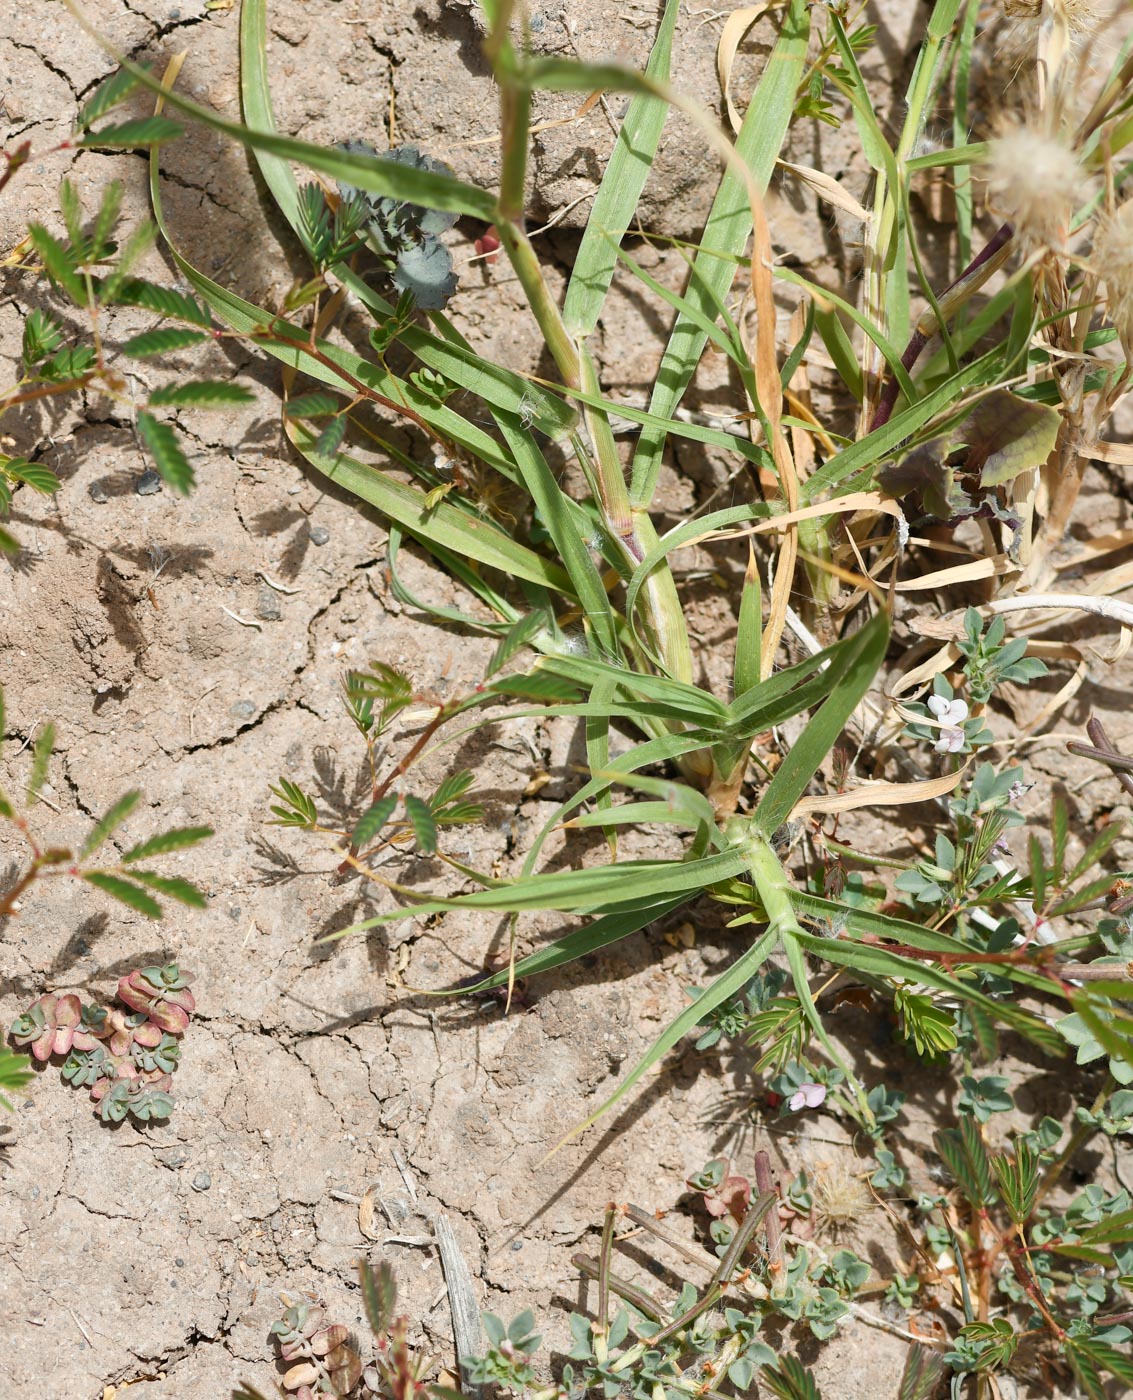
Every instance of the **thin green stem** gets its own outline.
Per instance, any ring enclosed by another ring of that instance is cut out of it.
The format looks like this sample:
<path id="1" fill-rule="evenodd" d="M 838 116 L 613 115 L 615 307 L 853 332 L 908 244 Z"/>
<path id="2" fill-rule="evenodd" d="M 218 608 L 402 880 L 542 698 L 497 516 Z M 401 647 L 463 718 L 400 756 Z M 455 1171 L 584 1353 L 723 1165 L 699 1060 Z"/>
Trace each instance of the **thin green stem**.
<path id="1" fill-rule="evenodd" d="M 790 899 L 790 885 L 786 872 L 766 837 L 749 824 L 744 839 L 751 876 L 771 928 L 777 935 L 787 955 L 796 993 L 813 1032 L 832 1062 L 841 1070 L 862 1114 L 863 1124 L 870 1133 L 876 1128 L 876 1121 L 861 1083 L 829 1037 L 810 991 L 804 949 L 795 936 L 805 934 L 797 920 Z"/>

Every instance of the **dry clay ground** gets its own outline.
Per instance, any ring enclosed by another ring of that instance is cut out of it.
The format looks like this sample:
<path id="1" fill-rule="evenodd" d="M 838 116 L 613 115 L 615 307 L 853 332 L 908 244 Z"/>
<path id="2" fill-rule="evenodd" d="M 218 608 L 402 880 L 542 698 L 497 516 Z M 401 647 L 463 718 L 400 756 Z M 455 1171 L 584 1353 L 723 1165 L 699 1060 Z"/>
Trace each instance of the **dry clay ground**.
<path id="1" fill-rule="evenodd" d="M 707 913 L 690 930 L 654 929 L 535 987 L 522 1010 L 415 999 L 406 988 L 440 986 L 481 967 L 507 935 L 489 916 L 414 922 L 316 950 L 314 938 L 384 906 L 381 891 L 334 880 L 329 853 L 266 828 L 269 783 L 282 773 L 318 793 L 327 813 L 351 801 L 360 757 L 336 698 L 342 668 L 374 658 L 405 668 L 422 688 L 451 695 L 481 677 L 492 643 L 434 625 L 391 596 L 382 524 L 300 468 L 278 431 L 277 371 L 235 347 L 203 370 L 237 376 L 256 391 L 255 405 L 232 415 L 183 414 L 201 485 L 188 501 L 148 489 L 130 425 L 99 400 L 5 424 L 21 451 L 51 463 L 65 483 L 52 503 L 18 497 L 14 519 L 25 549 L 0 582 L 0 674 L 8 699 L 10 772 L 21 772 L 20 743 L 49 718 L 59 725 L 59 756 L 35 824 L 53 839 L 72 840 L 127 786 L 147 795 L 121 836 L 126 843 L 168 825 L 209 822 L 218 834 L 177 867 L 209 892 L 209 909 L 153 924 L 62 883 L 35 895 L 0 934 L 4 1024 L 47 987 L 107 1000 L 124 970 L 173 959 L 195 972 L 198 1009 L 175 1081 L 178 1105 L 167 1126 L 104 1128 L 54 1071 L 41 1074 L 2 1131 L 0 1391 L 7 1400 L 222 1398 L 243 1377 L 269 1390 L 278 1372 L 268 1334 L 281 1290 L 320 1296 L 335 1321 L 361 1322 L 354 1263 L 363 1255 L 394 1264 L 416 1345 L 451 1363 L 452 1331 L 436 1250 L 419 1242 L 447 1214 L 474 1276 L 479 1303 L 507 1316 L 534 1306 L 552 1351 L 566 1338 L 565 1311 L 585 1301 L 568 1256 L 589 1241 L 608 1199 L 671 1208 L 686 1176 L 721 1151 L 749 1172 L 753 1146 L 768 1148 L 781 1175 L 866 1168 L 834 1120 L 765 1122 L 752 1102 L 743 1059 L 677 1054 L 613 1125 L 540 1160 L 737 945 Z M 495 166 L 494 100 L 467 5 L 294 1 L 270 6 L 270 66 L 281 128 L 320 141 L 366 136 L 383 146 L 391 96 L 398 132 L 486 184 Z M 201 131 L 165 152 L 167 215 L 185 254 L 206 272 L 266 304 L 282 294 L 299 268 L 241 154 Z M 454 849 L 477 866 L 508 872 L 575 777 L 577 735 L 521 719 L 465 740 L 453 764 L 475 768 L 488 815 Z M 58 5 L 7 6 L 0 75 L 10 133 L 46 151 L 109 65 Z M 187 48 L 182 85 L 229 116 L 236 116 L 236 8 L 106 0 L 89 13 L 119 46 L 156 60 Z M 950 1119 L 949 1085 L 915 1070 L 859 1012 L 842 1009 L 834 1023 L 865 1072 L 911 1094 L 901 1145 L 916 1188 L 933 1127 Z M 30 216 L 54 226 L 57 182 L 69 170 L 89 198 L 111 176 L 125 181 L 129 217 L 144 213 L 143 160 L 91 154 L 37 158 L 4 196 L 0 248 L 14 245 Z M 538 137 L 531 212 L 546 219 L 594 189 L 618 105 Z M 467 267 L 450 311 L 475 343 L 519 368 L 537 365 L 539 345 L 505 270 Z M 535 36 L 549 51 L 644 61 L 656 7 L 628 2 L 615 14 L 593 1 L 533 15 Z M 613 297 L 597 346 L 610 392 L 642 403 L 668 315 L 648 294 L 624 286 Z M 857 1321 L 820 1349 L 800 1343 L 836 1400 L 894 1394 L 906 1343 Z M 710 199 L 715 167 L 679 126 L 668 139 L 645 223 L 691 239 Z M 854 269 L 847 231 L 788 189 L 772 205 L 778 250 L 844 284 Z M 1073 789 L 1078 834 L 1114 804 L 1108 782 L 1050 745 L 1033 751 L 1031 810 L 1045 807 L 1048 771 Z M 682 86 L 719 105 L 712 64 L 720 18 L 692 11 L 681 18 L 674 71 Z M 914 10 L 905 4 L 885 12 L 869 75 L 881 91 L 903 91 Z M 673 518 L 718 488 L 732 465 L 678 450 L 661 501 Z M 1071 1111 L 1065 1067 L 1005 1063 L 1025 1114 Z M 1058 725 L 1068 731 L 1094 706 L 1122 738 L 1129 669 L 1096 674 Z M 715 674 L 734 625 L 719 586 L 702 583 L 693 617 L 707 672 Z M 828 132 L 797 155 L 864 191 L 865 172 L 847 137 Z M 849 1241 L 887 1277 L 909 1258 L 904 1244 L 878 1212 Z M 36 289 L 13 277 L 0 299 L 0 348 L 8 364 Z M 585 202 L 539 243 L 558 277 L 568 264 Z M 406 579 L 433 602 L 458 601 L 443 575 L 411 557 Z M 735 402 L 724 371 L 709 358 L 699 388 L 707 403 Z M 1086 509 L 1124 526 L 1130 513 L 1102 482 Z M 682 264 L 642 246 L 638 255 L 675 287 Z M 419 861 L 405 878 L 455 891 L 441 869 Z M 1079 1166 L 1112 1187 L 1111 1163 L 1094 1153 Z M 523 927 L 524 948 L 556 931 L 547 919 Z M 861 836 L 894 850 L 907 836 L 882 830 Z M 152 386 L 177 376 L 169 363 L 144 368 Z M 146 271 L 160 281 L 173 276 L 155 253 Z M 565 101 L 540 108 L 543 119 L 571 114 Z M 458 262 L 479 229 L 460 230 Z"/>

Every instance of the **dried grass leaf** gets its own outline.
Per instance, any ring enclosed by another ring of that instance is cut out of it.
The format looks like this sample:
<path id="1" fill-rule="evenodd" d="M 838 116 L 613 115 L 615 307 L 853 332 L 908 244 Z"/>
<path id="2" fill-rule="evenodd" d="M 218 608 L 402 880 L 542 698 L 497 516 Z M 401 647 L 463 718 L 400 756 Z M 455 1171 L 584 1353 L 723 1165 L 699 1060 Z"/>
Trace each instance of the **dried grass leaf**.
<path id="1" fill-rule="evenodd" d="M 725 99 L 728 118 L 734 134 L 739 132 L 743 118 L 733 102 L 730 91 L 731 76 L 737 52 L 745 35 L 762 16 L 778 6 L 770 3 L 761 3 L 743 8 L 732 13 L 725 22 L 717 48 L 717 70 L 722 92 Z"/>
<path id="2" fill-rule="evenodd" d="M 795 819 L 813 814 L 836 814 L 865 807 L 907 805 L 933 800 L 953 791 L 967 771 L 967 763 L 956 771 L 923 781 L 903 783 L 887 782 L 866 782 L 850 791 L 841 793 L 806 797 L 800 800 L 792 810 L 790 818 Z"/>

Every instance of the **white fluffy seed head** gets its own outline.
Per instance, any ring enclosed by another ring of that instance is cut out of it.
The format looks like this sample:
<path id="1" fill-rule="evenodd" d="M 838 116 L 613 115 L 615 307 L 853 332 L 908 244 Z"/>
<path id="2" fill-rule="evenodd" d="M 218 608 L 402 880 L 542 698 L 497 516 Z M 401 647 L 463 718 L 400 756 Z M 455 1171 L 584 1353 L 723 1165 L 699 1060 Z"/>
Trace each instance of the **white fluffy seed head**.
<path id="1" fill-rule="evenodd" d="M 1071 38 L 1077 40 L 1083 39 L 1097 28 L 1101 13 L 1099 5 L 1093 0 L 1058 0 L 1053 9 L 1060 12 Z M 1043 6 L 1042 0 L 1005 0 L 1004 13 L 1010 18 L 1025 22 L 1032 20 L 1036 26 L 1041 22 Z"/>
<path id="2" fill-rule="evenodd" d="M 1116 329 L 1127 358 L 1133 357 L 1133 198 L 1130 198 L 1112 215 L 1101 219 L 1093 244 L 1093 266 L 1106 285 L 1108 315 Z"/>
<path id="3" fill-rule="evenodd" d="M 1022 243 L 1030 247 L 1063 248 L 1066 244 L 1071 216 L 1080 198 L 1084 181 L 1083 171 L 1073 152 L 1057 139 L 1031 127 L 1019 125 L 1007 128 L 991 145 L 987 168 L 990 204 L 1013 224 Z"/>

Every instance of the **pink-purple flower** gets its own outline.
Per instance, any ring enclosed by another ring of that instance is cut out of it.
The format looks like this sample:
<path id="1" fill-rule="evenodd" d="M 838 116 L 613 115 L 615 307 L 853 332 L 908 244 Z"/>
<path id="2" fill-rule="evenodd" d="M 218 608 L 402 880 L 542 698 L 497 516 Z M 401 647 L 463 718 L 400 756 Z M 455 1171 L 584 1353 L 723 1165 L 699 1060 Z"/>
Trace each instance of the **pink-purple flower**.
<path id="1" fill-rule="evenodd" d="M 798 1112 L 806 1108 L 817 1108 L 824 1102 L 827 1091 L 825 1085 L 805 1081 L 792 1096 L 789 1102 L 789 1108 L 791 1112 Z"/>

